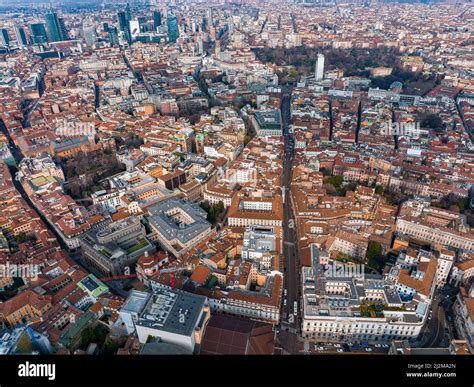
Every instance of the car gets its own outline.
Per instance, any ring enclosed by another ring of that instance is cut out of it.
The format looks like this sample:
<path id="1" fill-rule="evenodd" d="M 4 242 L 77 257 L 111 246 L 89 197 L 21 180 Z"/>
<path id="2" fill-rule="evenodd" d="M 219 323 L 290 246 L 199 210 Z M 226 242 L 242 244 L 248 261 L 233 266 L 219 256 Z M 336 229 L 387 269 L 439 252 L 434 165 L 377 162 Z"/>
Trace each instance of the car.
<path id="1" fill-rule="evenodd" d="M 372 352 L 372 348 L 365 348 L 365 351 L 368 352 Z"/>
<path id="2" fill-rule="evenodd" d="M 341 348 L 341 345 L 336 343 L 335 345 L 334 343 L 334 347 L 339 348 Z"/>
<path id="3" fill-rule="evenodd" d="M 376 349 L 377 348 L 380 348 L 381 346 L 381 344 L 375 344 Z"/>
<path id="4" fill-rule="evenodd" d="M 318 346 L 318 351 L 323 351 L 324 349 L 324 347 L 320 346 L 319 348 Z"/>
<path id="5" fill-rule="evenodd" d="M 287 304 L 287 299 L 284 299 L 284 306 L 288 305 Z"/>
<path id="6" fill-rule="evenodd" d="M 385 348 L 389 348 L 389 345 L 387 344 L 383 344 L 382 347 Z"/>
<path id="7" fill-rule="evenodd" d="M 287 289 L 284 289 L 284 295 L 287 296 Z"/>
<path id="8" fill-rule="evenodd" d="M 339 353 L 343 353 L 345 351 L 342 349 L 337 349 L 338 354 Z"/>
<path id="9" fill-rule="evenodd" d="M 352 342 L 348 342 L 347 345 L 349 346 L 353 346 L 353 343 Z"/>

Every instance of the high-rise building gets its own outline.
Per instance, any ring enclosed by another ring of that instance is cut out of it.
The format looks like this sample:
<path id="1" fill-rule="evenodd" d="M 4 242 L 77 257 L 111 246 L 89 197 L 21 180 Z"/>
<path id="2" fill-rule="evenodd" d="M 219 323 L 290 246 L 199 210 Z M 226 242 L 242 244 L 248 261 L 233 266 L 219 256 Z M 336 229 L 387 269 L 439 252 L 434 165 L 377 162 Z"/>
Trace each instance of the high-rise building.
<path id="1" fill-rule="evenodd" d="M 110 26 L 108 30 L 109 37 L 109 41 L 112 47 L 113 46 L 118 46 L 119 44 L 119 42 L 118 31 L 116 27 Z"/>
<path id="2" fill-rule="evenodd" d="M 318 80 L 323 79 L 324 75 L 324 63 L 325 59 L 324 55 L 320 53 L 321 54 L 318 54 L 315 72 L 315 76 L 316 80 Z"/>
<path id="3" fill-rule="evenodd" d="M 7 30 L 2 28 L 1 30 L 0 28 L 0 44 L 5 47 L 9 47 L 10 43 L 10 39 Z"/>
<path id="4" fill-rule="evenodd" d="M 161 17 L 161 12 L 159 11 L 154 11 L 153 14 L 153 20 L 155 32 L 157 28 L 161 26 L 162 22 Z"/>
<path id="5" fill-rule="evenodd" d="M 167 20 L 168 38 L 169 42 L 173 43 L 177 43 L 176 42 L 179 37 L 179 29 L 177 19 L 175 15 L 173 13 L 169 12 L 167 16 Z"/>
<path id="6" fill-rule="evenodd" d="M 125 12 L 121 11 L 117 13 L 118 17 L 118 20 L 119 28 L 124 34 L 125 38 L 129 43 L 131 42 L 131 38 L 130 25 L 129 23 L 131 19 L 128 18 L 130 14 L 130 12 Z"/>
<path id="7" fill-rule="evenodd" d="M 125 14 L 128 21 L 132 20 L 132 16 L 130 7 L 130 3 L 129 5 L 128 1 L 125 9 Z"/>
<path id="8" fill-rule="evenodd" d="M 82 23 L 81 30 L 81 34 L 83 37 L 87 45 L 91 46 L 94 45 L 97 40 L 95 26 L 92 20 L 88 19 L 85 19 Z"/>
<path id="9" fill-rule="evenodd" d="M 140 32 L 140 25 L 138 20 L 132 20 L 129 22 L 129 26 L 130 34 L 132 39 L 135 39 L 136 37 Z"/>
<path id="10" fill-rule="evenodd" d="M 208 8 L 207 13 L 207 18 L 209 27 L 212 27 L 213 25 L 213 10 L 212 8 Z"/>
<path id="11" fill-rule="evenodd" d="M 57 14 L 52 11 L 51 12 L 47 14 L 45 19 L 47 32 L 48 33 L 48 37 L 51 42 L 56 42 L 64 40 L 63 35 L 63 30 L 58 17 L 57 18 Z"/>
<path id="12" fill-rule="evenodd" d="M 26 35 L 24 28 L 20 27 L 15 27 L 15 29 L 14 29 L 18 47 L 22 47 L 28 45 L 28 43 Z"/>
<path id="13" fill-rule="evenodd" d="M 59 18 L 58 20 L 59 20 L 60 31 L 62 40 L 68 40 L 69 38 L 68 32 L 66 28 L 65 23 L 63 18 Z"/>
<path id="14" fill-rule="evenodd" d="M 31 35 L 31 39 L 33 44 L 37 44 L 46 43 L 47 41 L 47 35 L 45 27 L 46 26 L 42 23 L 35 23 L 30 25 Z"/>

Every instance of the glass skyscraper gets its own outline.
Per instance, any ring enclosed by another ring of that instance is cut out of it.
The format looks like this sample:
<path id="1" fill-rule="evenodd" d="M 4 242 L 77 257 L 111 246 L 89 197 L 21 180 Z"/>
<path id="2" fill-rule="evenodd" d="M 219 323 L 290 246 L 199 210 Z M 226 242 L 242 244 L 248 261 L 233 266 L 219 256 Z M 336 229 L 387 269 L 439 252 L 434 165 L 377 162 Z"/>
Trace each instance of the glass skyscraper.
<path id="1" fill-rule="evenodd" d="M 51 12 L 47 14 L 45 19 L 47 32 L 48 34 L 49 40 L 52 42 L 56 42 L 64 40 L 63 37 L 61 25 L 58 16 L 57 18 L 57 14 L 51 11 Z"/>
<path id="2" fill-rule="evenodd" d="M 160 25 L 161 27 L 162 22 L 161 17 L 161 12 L 159 11 L 154 11 L 153 16 L 154 27 L 155 31 Z"/>
<path id="3" fill-rule="evenodd" d="M 7 47 L 8 47 L 10 43 L 10 39 L 8 33 L 9 32 L 5 29 L 0 29 L 0 42 L 2 46 Z"/>
<path id="4" fill-rule="evenodd" d="M 119 30 L 123 32 L 126 40 L 130 43 L 131 41 L 130 21 L 131 19 L 131 11 L 128 2 L 125 11 L 121 11 L 117 13 L 118 18 Z"/>
<path id="5" fill-rule="evenodd" d="M 119 41 L 118 32 L 117 28 L 113 26 L 110 26 L 108 27 L 109 41 L 112 46 L 117 46 L 119 45 Z"/>
<path id="6" fill-rule="evenodd" d="M 60 31 L 62 40 L 68 40 L 69 38 L 68 32 L 65 25 L 63 17 L 58 19 L 59 21 Z"/>
<path id="7" fill-rule="evenodd" d="M 28 43 L 25 31 L 22 27 L 15 27 L 14 32 L 15 30 L 15 34 L 17 41 L 18 46 L 21 47 L 26 46 Z"/>
<path id="8" fill-rule="evenodd" d="M 46 26 L 42 23 L 35 23 L 30 25 L 31 34 L 32 42 L 35 44 L 46 43 L 47 41 L 47 35 L 45 27 Z"/>
<path id="9" fill-rule="evenodd" d="M 177 19 L 175 15 L 170 12 L 169 12 L 167 16 L 167 20 L 168 38 L 169 42 L 173 43 L 177 43 L 176 42 L 179 37 L 179 31 Z"/>

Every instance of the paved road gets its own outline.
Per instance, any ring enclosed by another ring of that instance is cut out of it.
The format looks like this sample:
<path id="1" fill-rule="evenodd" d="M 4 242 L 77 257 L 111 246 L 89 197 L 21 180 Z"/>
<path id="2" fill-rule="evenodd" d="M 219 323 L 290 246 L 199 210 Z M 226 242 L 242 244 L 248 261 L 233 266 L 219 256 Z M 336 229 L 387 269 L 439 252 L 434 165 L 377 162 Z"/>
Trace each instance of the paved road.
<path id="1" fill-rule="evenodd" d="M 287 295 L 282 297 L 287 301 L 282 307 L 282 329 L 289 329 L 293 332 L 299 331 L 300 317 L 300 299 L 299 294 L 300 290 L 299 281 L 299 264 L 296 245 L 295 223 L 290 198 L 290 187 L 292 167 L 293 149 L 290 140 L 289 132 L 290 118 L 290 94 L 285 94 L 283 100 L 281 110 L 282 114 L 285 154 L 283 173 L 283 188 L 285 192 L 283 229 L 283 249 L 284 259 L 283 263 L 284 271 L 284 282 Z M 295 316 L 294 304 L 296 300 L 298 307 Z"/>
<path id="2" fill-rule="evenodd" d="M 444 310 L 440 303 L 440 297 L 438 293 L 434 297 L 432 304 L 432 316 L 431 320 L 427 323 L 422 331 L 419 342 L 417 346 L 424 348 L 436 348 L 442 346 L 442 342 L 445 335 L 446 321 Z"/>

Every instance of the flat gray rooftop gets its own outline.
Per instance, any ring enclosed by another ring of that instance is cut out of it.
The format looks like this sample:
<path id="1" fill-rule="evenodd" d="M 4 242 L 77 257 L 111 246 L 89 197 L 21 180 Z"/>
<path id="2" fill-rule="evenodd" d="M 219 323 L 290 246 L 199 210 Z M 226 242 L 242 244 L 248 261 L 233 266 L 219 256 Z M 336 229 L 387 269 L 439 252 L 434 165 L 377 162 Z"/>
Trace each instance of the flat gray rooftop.
<path id="1" fill-rule="evenodd" d="M 182 291 L 163 290 L 161 289 L 154 293 L 148 301 L 144 310 L 137 323 L 139 325 L 157 329 L 181 335 L 190 336 L 198 324 L 201 313 L 206 301 L 206 297 Z"/>

